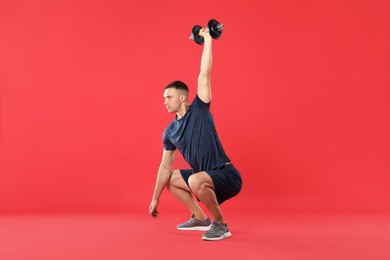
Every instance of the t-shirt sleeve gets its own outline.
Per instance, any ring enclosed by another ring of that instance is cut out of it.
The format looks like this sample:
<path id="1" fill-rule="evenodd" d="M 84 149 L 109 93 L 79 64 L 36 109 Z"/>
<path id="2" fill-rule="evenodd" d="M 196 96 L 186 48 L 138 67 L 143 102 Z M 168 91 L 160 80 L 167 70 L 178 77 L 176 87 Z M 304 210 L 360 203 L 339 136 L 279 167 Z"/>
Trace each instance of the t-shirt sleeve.
<path id="1" fill-rule="evenodd" d="M 204 110 L 209 111 L 210 109 L 210 103 L 206 103 L 201 100 L 198 95 L 196 95 L 191 105 L 192 108 L 195 109 Z"/>
<path id="2" fill-rule="evenodd" d="M 162 140 L 164 148 L 164 150 L 175 150 L 176 148 L 172 142 L 170 140 L 166 132 L 166 131 L 165 129 L 163 136 L 163 140 Z"/>

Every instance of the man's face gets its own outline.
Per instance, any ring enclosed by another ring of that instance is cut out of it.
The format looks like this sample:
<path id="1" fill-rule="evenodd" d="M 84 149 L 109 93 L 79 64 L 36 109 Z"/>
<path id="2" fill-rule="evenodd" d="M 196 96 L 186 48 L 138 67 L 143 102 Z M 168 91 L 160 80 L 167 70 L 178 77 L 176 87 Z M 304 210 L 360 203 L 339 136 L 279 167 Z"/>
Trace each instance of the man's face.
<path id="1" fill-rule="evenodd" d="M 175 113 L 179 111 L 182 102 L 180 93 L 174 88 L 169 88 L 165 90 L 163 95 L 164 99 L 164 104 L 166 107 L 169 113 Z"/>

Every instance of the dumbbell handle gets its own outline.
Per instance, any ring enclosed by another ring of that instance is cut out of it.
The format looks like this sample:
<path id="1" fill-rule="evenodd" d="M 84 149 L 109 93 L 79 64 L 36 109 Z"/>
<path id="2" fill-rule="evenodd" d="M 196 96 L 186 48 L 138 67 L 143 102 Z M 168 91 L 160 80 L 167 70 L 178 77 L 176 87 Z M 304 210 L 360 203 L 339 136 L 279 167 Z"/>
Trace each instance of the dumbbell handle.
<path id="1" fill-rule="evenodd" d="M 224 24 L 220 24 L 216 26 L 218 29 L 223 29 L 224 28 Z"/>

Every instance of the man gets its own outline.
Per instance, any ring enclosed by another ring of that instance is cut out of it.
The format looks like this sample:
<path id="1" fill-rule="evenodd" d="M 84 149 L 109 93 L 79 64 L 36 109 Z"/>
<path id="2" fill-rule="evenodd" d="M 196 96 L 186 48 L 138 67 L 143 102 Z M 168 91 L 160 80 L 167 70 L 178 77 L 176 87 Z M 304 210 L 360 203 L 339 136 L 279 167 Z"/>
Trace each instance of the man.
<path id="1" fill-rule="evenodd" d="M 169 113 L 176 113 L 176 117 L 164 131 L 163 139 L 164 149 L 160 166 L 158 172 L 153 197 L 149 209 L 150 215 L 156 219 L 159 215 L 157 209 L 161 193 L 165 187 L 177 198 L 187 206 L 193 215 L 190 220 L 176 227 L 180 230 L 201 230 L 208 231 L 202 236 L 202 240 L 219 240 L 227 238 L 231 235 L 220 208 L 220 204 L 238 194 L 241 190 L 242 182 L 239 171 L 235 168 L 226 154 L 218 137 L 210 110 L 210 104 L 212 97 L 210 83 L 210 76 L 212 64 L 212 39 L 207 29 L 203 28 L 198 34 L 204 38 L 204 45 L 201 60 L 201 69 L 198 79 L 197 95 L 190 106 L 188 100 L 188 88 L 182 81 L 175 81 L 166 86 L 164 91 L 165 105 Z M 192 169 L 171 170 L 176 149 L 180 151 Z M 192 195 L 196 196 L 197 200 L 203 203 L 212 215 L 213 223 L 208 218 Z"/>

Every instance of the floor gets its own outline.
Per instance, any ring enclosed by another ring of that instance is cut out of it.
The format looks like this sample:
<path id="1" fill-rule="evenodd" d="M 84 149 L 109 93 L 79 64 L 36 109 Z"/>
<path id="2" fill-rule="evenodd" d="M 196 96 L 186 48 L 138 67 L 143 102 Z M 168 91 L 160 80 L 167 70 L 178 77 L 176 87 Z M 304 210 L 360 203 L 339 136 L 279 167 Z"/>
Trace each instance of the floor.
<path id="1" fill-rule="evenodd" d="M 267 214 L 249 217 L 237 214 L 230 217 L 228 222 L 233 237 L 225 240 L 213 242 L 201 240 L 202 231 L 180 231 L 175 229 L 175 225 L 184 220 L 182 215 L 165 215 L 155 221 L 147 215 L 135 214 L 102 214 L 99 215 L 0 215 L 0 260 L 7 260 L 66 260 L 91 259 L 95 260 L 106 259 L 111 260 L 165 258 L 171 256 L 171 259 L 225 259 L 300 260 L 310 259 L 355 260 L 365 259 L 370 260 L 390 260 L 390 220 L 389 216 L 371 215 L 356 215 L 352 216 L 340 215 L 295 215 Z"/>

